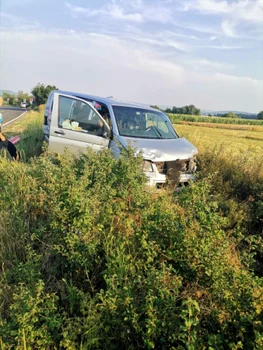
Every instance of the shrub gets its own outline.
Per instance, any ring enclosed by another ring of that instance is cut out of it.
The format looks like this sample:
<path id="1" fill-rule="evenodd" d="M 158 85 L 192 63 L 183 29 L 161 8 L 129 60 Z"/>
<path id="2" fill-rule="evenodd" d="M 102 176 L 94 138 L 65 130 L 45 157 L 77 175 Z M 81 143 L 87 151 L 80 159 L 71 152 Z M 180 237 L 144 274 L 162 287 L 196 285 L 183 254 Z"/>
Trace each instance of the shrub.
<path id="1" fill-rule="evenodd" d="M 248 249 L 238 250 L 238 227 L 233 235 L 219 198 L 214 195 L 213 178 L 205 178 L 177 193 L 170 190 L 155 193 L 147 187 L 140 157 L 135 158 L 131 149 L 127 155 L 115 160 L 107 150 L 98 154 L 88 151 L 76 159 L 70 154 L 55 156 L 45 151 L 39 158 L 35 158 L 26 163 L 10 163 L 4 160 L 0 162 L 0 186 L 5 189 L 0 199 L 1 210 L 0 233 L 0 255 L 2 270 L 0 285 L 0 336 L 2 348 L 53 349 L 63 348 L 68 349 L 205 349 L 259 349 L 263 346 L 262 330 L 263 293 L 262 279 L 256 278 L 251 270 L 243 263 Z"/>

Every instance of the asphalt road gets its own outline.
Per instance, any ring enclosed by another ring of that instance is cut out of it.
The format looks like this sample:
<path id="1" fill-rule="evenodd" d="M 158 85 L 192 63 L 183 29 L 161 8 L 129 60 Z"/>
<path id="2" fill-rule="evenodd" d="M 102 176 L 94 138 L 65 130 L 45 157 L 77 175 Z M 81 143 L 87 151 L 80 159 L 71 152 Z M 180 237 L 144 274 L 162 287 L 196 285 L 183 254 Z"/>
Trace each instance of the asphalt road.
<path id="1" fill-rule="evenodd" d="M 0 107 L 0 113 L 2 114 L 3 118 L 3 126 L 10 124 L 17 119 L 24 113 L 28 110 L 24 108 L 23 108 L 5 107 Z"/>

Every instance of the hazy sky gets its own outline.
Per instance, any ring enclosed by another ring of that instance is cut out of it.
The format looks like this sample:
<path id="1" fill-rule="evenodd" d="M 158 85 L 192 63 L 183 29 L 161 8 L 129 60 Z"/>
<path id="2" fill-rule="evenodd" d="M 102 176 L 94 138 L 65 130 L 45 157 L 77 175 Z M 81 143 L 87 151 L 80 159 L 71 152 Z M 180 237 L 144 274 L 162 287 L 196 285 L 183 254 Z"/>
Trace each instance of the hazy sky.
<path id="1" fill-rule="evenodd" d="M 28 91 L 39 82 L 54 85 L 63 89 L 151 104 L 180 106 L 194 103 L 198 108 L 218 110 L 232 109 L 258 113 L 263 107 L 263 0 L 141 0 L 4 0 L 0 1 L 1 6 L 0 63 L 0 89 L 21 90 Z"/>

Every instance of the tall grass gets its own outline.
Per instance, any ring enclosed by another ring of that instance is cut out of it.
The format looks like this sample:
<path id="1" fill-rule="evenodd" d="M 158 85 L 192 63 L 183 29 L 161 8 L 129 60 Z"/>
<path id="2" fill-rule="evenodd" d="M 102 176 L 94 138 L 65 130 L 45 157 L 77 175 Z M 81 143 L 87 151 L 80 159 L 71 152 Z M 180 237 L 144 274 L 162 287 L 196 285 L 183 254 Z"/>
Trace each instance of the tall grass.
<path id="1" fill-rule="evenodd" d="M 242 169 L 243 173 L 253 173 L 255 177 L 263 178 L 263 168 L 262 164 L 263 158 L 262 156 L 263 152 L 263 127 L 259 126 L 255 129 L 253 128 L 237 130 L 231 125 L 223 129 L 219 128 L 207 128 L 204 124 L 194 125 L 175 125 L 177 131 L 181 137 L 185 137 L 191 141 L 199 150 L 199 157 L 201 161 L 208 156 L 209 158 L 210 171 L 215 172 L 217 169 L 221 174 L 225 170 L 219 165 L 220 159 L 222 159 L 229 163 L 233 168 L 237 167 Z"/>
<path id="2" fill-rule="evenodd" d="M 251 268 L 258 276 L 263 276 L 263 205 L 263 140 L 258 133 L 263 133 L 263 128 L 258 126 L 256 130 L 234 130 L 231 126 L 227 129 L 213 129 L 200 126 L 184 125 L 176 125 L 176 128 L 180 135 L 189 139 L 195 144 L 199 151 L 199 174 L 200 178 L 212 177 L 213 194 L 220 204 L 220 208 L 227 218 L 227 227 L 231 228 L 236 238 L 239 237 L 239 242 L 238 246 L 240 250 L 246 249 L 250 246 L 250 256 L 246 255 L 246 260 Z M 257 259 L 251 260 L 251 256 Z"/>
<path id="3" fill-rule="evenodd" d="M 16 145 L 22 159 L 27 160 L 34 156 L 38 156 L 41 152 L 43 144 L 43 120 L 44 106 L 40 106 L 38 111 L 32 111 L 27 112 L 23 119 L 13 123 L 4 128 L 3 129 L 3 133 L 9 138 L 15 135 L 20 136 L 20 142 Z"/>

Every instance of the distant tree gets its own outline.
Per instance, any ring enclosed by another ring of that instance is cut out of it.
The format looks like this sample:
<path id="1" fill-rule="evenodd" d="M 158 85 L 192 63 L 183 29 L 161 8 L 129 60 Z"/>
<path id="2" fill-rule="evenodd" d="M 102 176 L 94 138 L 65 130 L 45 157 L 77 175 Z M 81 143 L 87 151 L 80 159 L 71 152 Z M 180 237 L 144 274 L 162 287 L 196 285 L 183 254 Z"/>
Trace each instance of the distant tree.
<path id="1" fill-rule="evenodd" d="M 195 115 L 200 116 L 201 114 L 201 110 L 197 108 L 195 108 Z"/>
<path id="2" fill-rule="evenodd" d="M 263 111 L 262 111 L 258 113 L 257 118 L 261 120 L 263 120 Z"/>
<path id="3" fill-rule="evenodd" d="M 5 91 L 3 93 L 3 103 L 6 104 L 13 105 L 15 102 L 15 95 Z"/>
<path id="4" fill-rule="evenodd" d="M 228 112 L 228 113 L 221 115 L 221 117 L 228 118 L 239 118 L 236 114 L 232 112 Z"/>
<path id="5" fill-rule="evenodd" d="M 29 98 L 30 98 L 29 94 L 22 91 L 18 91 L 18 93 L 16 95 L 16 104 L 19 105 L 20 103 L 26 101 L 24 102 L 29 103 Z"/>
<path id="6" fill-rule="evenodd" d="M 182 112 L 180 113 L 182 114 L 189 114 L 189 111 L 188 106 L 185 106 L 179 109 L 178 107 L 178 113 Z"/>
<path id="7" fill-rule="evenodd" d="M 191 105 L 187 106 L 179 107 L 173 106 L 172 109 L 168 108 L 164 111 L 167 113 L 178 114 L 195 115 L 200 115 L 201 113 L 200 109 L 196 108 L 194 105 Z"/>
<path id="8" fill-rule="evenodd" d="M 59 89 L 55 86 L 48 85 L 46 86 L 43 84 L 38 83 L 32 90 L 31 92 L 35 99 L 35 104 L 38 106 L 46 103 L 49 93 L 53 90 L 57 90 Z"/>
<path id="9" fill-rule="evenodd" d="M 196 109 L 194 105 L 190 105 L 189 107 L 188 105 L 188 111 L 189 115 L 195 115 L 195 111 Z"/>
<path id="10" fill-rule="evenodd" d="M 160 110 L 162 109 L 157 105 L 152 105 L 149 107 Z"/>

